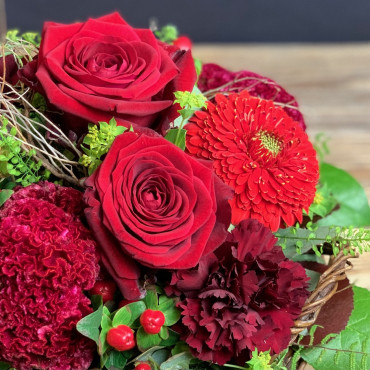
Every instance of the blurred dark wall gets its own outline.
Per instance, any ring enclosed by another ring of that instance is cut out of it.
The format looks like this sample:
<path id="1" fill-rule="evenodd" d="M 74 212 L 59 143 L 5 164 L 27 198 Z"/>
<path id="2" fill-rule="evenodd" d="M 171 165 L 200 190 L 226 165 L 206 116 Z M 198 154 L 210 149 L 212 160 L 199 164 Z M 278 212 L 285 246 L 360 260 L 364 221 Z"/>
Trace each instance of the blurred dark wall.
<path id="1" fill-rule="evenodd" d="M 136 27 L 148 27 L 150 18 L 155 17 L 160 25 L 171 23 L 176 24 L 181 32 L 190 36 L 196 42 L 241 42 L 245 41 L 260 42 L 303 42 L 370 41 L 370 0 L 6 0 L 8 23 L 8 28 L 19 28 L 23 31 L 30 30 L 41 30 L 44 20 L 50 20 L 66 23 L 98 16 L 118 10 L 129 23 Z"/>

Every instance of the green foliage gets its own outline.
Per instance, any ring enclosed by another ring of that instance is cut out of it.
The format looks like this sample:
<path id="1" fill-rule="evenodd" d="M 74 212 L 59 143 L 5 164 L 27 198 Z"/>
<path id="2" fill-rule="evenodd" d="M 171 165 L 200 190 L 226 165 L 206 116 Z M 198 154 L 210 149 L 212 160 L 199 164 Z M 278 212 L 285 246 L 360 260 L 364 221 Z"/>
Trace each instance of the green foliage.
<path id="1" fill-rule="evenodd" d="M 100 332 L 99 327 L 100 329 L 103 313 L 103 306 L 102 301 L 100 295 L 100 304 L 97 310 L 83 318 L 77 323 L 76 329 L 83 335 L 94 341 L 98 344 Z"/>
<path id="2" fill-rule="evenodd" d="M 206 107 L 206 99 L 202 93 L 195 86 L 192 92 L 186 91 L 178 91 L 174 93 L 176 98 L 174 104 L 178 103 L 181 108 L 179 111 L 180 117 L 174 121 L 174 126 L 177 128 L 170 129 L 164 138 L 171 142 L 183 150 L 185 150 L 185 146 L 186 132 L 183 128 L 186 123 L 193 115 L 195 111 L 201 109 L 202 107 Z"/>
<path id="3" fill-rule="evenodd" d="M 170 129 L 165 136 L 165 139 L 179 147 L 180 149 L 185 150 L 186 134 L 186 130 L 184 129 Z"/>
<path id="4" fill-rule="evenodd" d="M 299 224 L 293 227 L 278 230 L 275 235 L 279 240 L 278 244 L 282 246 L 285 256 L 290 259 L 297 259 L 296 256 L 312 249 L 317 256 L 322 256 L 324 243 L 328 243 L 332 246 L 333 254 L 337 255 L 341 249 L 344 254 L 350 253 L 355 254 L 354 248 L 358 248 L 359 252 L 361 253 L 370 251 L 370 229 L 348 227 L 320 226 L 308 223 L 306 229 L 300 228 Z M 348 251 L 347 246 L 352 247 Z"/>
<path id="5" fill-rule="evenodd" d="M 5 362 L 0 361 L 0 370 L 6 370 L 10 369 L 11 365 Z"/>
<path id="6" fill-rule="evenodd" d="M 41 41 L 41 37 L 40 33 L 36 32 L 28 32 L 20 34 L 18 29 L 12 29 L 7 32 L 6 38 L 9 40 L 14 42 L 25 41 L 34 45 L 38 47 L 39 46 Z"/>
<path id="7" fill-rule="evenodd" d="M 190 118 L 189 114 L 189 110 L 195 111 L 193 110 L 198 109 L 205 107 L 206 107 L 206 103 L 207 99 L 206 98 L 202 93 L 198 92 L 180 91 L 178 91 L 174 93 L 176 99 L 173 103 L 178 103 L 184 111 L 179 111 L 179 112 L 185 119 Z"/>
<path id="8" fill-rule="evenodd" d="M 337 204 L 337 202 L 330 192 L 326 184 L 318 186 L 315 196 L 314 200 L 309 209 L 309 213 L 308 214 L 303 210 L 304 214 L 307 214 L 311 220 L 316 216 L 323 218 L 330 214 L 333 210 Z"/>
<path id="9" fill-rule="evenodd" d="M 17 131 L 14 127 L 9 128 L 7 119 L 3 117 L 1 118 L 0 137 L 0 177 L 5 177 L 12 176 L 15 182 L 19 183 L 23 186 L 27 186 L 32 183 L 40 181 L 42 177 L 38 173 L 42 165 L 42 161 L 36 162 L 33 160 L 33 156 L 37 153 L 33 149 L 27 152 L 22 149 L 20 141 L 16 139 Z"/>
<path id="10" fill-rule="evenodd" d="M 328 226 L 330 225 L 345 226 L 355 225 L 359 227 L 370 225 L 370 209 L 365 192 L 361 185 L 350 175 L 345 171 L 335 167 L 326 163 L 322 163 L 320 167 L 320 181 L 332 195 L 340 206 L 341 207 L 330 214 L 330 215 L 318 221 L 319 226 Z"/>
<path id="11" fill-rule="evenodd" d="M 178 31 L 176 27 L 176 26 L 169 24 L 170 25 L 163 26 L 161 29 L 154 31 L 155 36 L 161 41 L 167 43 L 172 43 L 178 36 Z"/>
<path id="12" fill-rule="evenodd" d="M 190 363 L 193 358 L 191 354 L 188 352 L 183 352 L 169 358 L 169 359 L 162 363 L 160 367 L 160 370 L 171 370 L 175 369 L 184 370 L 189 369 Z"/>
<path id="13" fill-rule="evenodd" d="M 23 34 L 19 34 L 19 31 L 15 29 L 8 31 L 6 36 L 5 51 L 5 55 L 13 55 L 19 67 L 23 67 L 25 63 L 32 60 L 34 56 L 38 54 L 38 47 L 40 43 L 41 37 L 39 33 L 28 32 Z"/>
<path id="14" fill-rule="evenodd" d="M 340 369 L 359 370 L 363 370 L 370 369 L 370 313 L 369 309 L 370 303 L 370 292 L 366 289 L 353 286 L 354 296 L 354 309 L 351 315 L 346 328 L 342 332 L 337 335 L 328 344 L 325 338 L 320 345 L 313 347 L 307 348 L 301 351 L 301 357 L 317 370 L 336 370 Z"/>
<path id="15" fill-rule="evenodd" d="M 247 363 L 250 368 L 254 370 L 270 370 L 274 369 L 270 366 L 271 356 L 269 351 L 259 353 L 257 348 L 255 348 L 255 349 L 252 353 L 252 358 Z"/>
<path id="16" fill-rule="evenodd" d="M 173 347 L 179 340 L 179 334 L 168 328 L 180 320 L 180 312 L 176 305 L 177 300 L 157 293 L 156 287 L 150 286 L 148 288 L 146 297 L 142 300 L 130 303 L 119 309 L 111 313 L 107 307 L 102 304 L 101 296 L 93 296 L 92 301 L 95 311 L 82 319 L 77 324 L 77 330 L 85 336 L 93 340 L 97 344 L 101 367 L 122 369 L 131 358 L 132 359 L 138 351 L 145 352 L 129 362 L 144 361 L 145 354 L 150 357 L 155 369 L 160 369 L 160 364 L 168 360 L 171 356 L 170 351 L 165 347 Z M 136 338 L 137 348 L 129 351 L 119 352 L 110 347 L 106 340 L 107 334 L 110 329 L 120 325 L 128 325 L 132 330 L 136 330 Z M 146 333 L 140 323 L 140 317 L 143 312 L 149 308 L 153 310 L 159 310 L 165 315 L 165 324 L 163 325 L 159 334 L 150 334 Z M 158 348 L 165 349 L 165 354 L 163 351 L 157 353 Z M 160 357 L 162 360 L 158 362 Z"/>
<path id="17" fill-rule="evenodd" d="M 102 162 L 102 156 L 106 154 L 111 146 L 115 138 L 122 133 L 128 129 L 122 126 L 118 126 L 116 121 L 113 117 L 108 123 L 104 122 L 99 122 L 99 127 L 93 124 L 89 124 L 88 129 L 88 133 L 83 140 L 83 144 L 88 146 L 81 145 L 82 149 L 85 154 L 80 158 L 79 162 L 84 166 L 88 168 L 88 174 L 91 175 L 97 168 Z"/>
<path id="18" fill-rule="evenodd" d="M 324 161 L 325 156 L 329 154 L 330 152 L 328 145 L 329 138 L 323 133 L 318 133 L 317 135 L 316 133 L 313 143 L 314 147 L 317 153 L 318 157 L 320 163 Z"/>
<path id="19" fill-rule="evenodd" d="M 13 190 L 9 189 L 2 189 L 4 190 L 0 190 L 0 207 L 9 199 L 14 192 Z"/>

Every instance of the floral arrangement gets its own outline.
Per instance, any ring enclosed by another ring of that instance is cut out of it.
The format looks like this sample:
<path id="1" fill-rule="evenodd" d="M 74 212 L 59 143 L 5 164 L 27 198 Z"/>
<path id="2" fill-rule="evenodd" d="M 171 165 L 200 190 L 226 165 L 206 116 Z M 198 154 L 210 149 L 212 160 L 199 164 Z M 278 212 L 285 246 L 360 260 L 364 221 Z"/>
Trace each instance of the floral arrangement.
<path id="1" fill-rule="evenodd" d="M 369 291 L 350 285 L 344 273 L 352 266 L 349 260 L 370 249 L 370 232 L 362 227 L 370 225 L 370 209 L 363 189 L 349 174 L 324 162 L 326 141 L 311 142 L 305 131 L 306 125 L 295 98 L 273 80 L 249 71 L 231 72 L 215 64 L 204 64 L 193 58 L 191 41 L 170 25 L 156 30 L 132 28 L 117 12 L 103 17 L 73 24 L 45 23 L 42 34 L 9 31 L 1 49 L 0 69 L 0 369 L 126 369 L 147 370 L 184 369 L 296 369 L 304 360 L 317 369 L 370 369 Z"/>

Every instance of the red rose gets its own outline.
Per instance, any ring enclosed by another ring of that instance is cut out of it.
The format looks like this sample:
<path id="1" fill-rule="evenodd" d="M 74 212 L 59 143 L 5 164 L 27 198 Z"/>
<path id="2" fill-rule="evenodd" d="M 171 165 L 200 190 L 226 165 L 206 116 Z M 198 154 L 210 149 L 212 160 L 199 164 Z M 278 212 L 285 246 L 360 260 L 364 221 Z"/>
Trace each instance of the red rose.
<path id="1" fill-rule="evenodd" d="M 201 257 L 213 251 L 225 240 L 231 216 L 228 201 L 232 194 L 231 189 L 215 176 L 210 163 L 192 158 L 162 137 L 128 132 L 117 137 L 102 164 L 86 182 L 90 188 L 84 193 L 88 209 L 84 210 L 89 224 L 102 249 L 102 261 L 117 283 L 126 299 L 138 299 L 142 294 L 138 282 L 141 270 L 137 262 L 150 268 L 159 269 L 185 269 L 193 267 L 198 263 Z"/>
<path id="2" fill-rule="evenodd" d="M 90 19 L 86 22 L 67 25 L 49 22 L 44 25 L 38 61 L 37 76 L 50 102 L 58 108 L 72 115 L 83 119 L 70 119 L 67 114 L 63 123 L 65 127 L 79 133 L 86 130 L 88 122 L 108 121 L 114 116 L 121 125 L 135 125 L 165 130 L 170 122 L 177 116 L 177 107 L 173 106 L 173 92 L 180 90 L 191 90 L 196 80 L 196 74 L 192 57 L 190 51 L 185 52 L 173 46 L 169 47 L 157 40 L 149 29 L 134 29 L 125 22 L 117 12 L 97 19 Z"/>

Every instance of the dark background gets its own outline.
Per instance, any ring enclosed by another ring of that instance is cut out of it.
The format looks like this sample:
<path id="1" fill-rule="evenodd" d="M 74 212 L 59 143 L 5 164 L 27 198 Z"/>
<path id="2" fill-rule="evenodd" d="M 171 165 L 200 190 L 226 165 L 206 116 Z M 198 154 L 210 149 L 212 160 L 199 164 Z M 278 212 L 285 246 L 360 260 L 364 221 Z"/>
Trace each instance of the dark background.
<path id="1" fill-rule="evenodd" d="M 315 42 L 370 41 L 370 0 L 6 0 L 8 28 L 18 28 L 23 31 L 34 30 L 41 30 L 44 20 L 51 20 L 66 23 L 103 15 L 118 9 L 122 16 L 134 27 L 148 28 L 150 18 L 156 17 L 159 25 L 171 23 L 176 24 L 181 32 L 189 35 L 195 42 Z"/>

